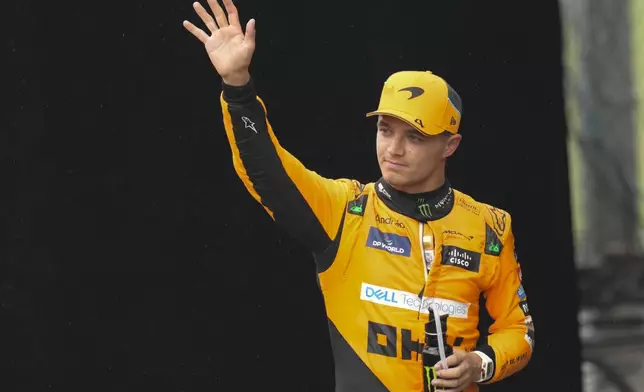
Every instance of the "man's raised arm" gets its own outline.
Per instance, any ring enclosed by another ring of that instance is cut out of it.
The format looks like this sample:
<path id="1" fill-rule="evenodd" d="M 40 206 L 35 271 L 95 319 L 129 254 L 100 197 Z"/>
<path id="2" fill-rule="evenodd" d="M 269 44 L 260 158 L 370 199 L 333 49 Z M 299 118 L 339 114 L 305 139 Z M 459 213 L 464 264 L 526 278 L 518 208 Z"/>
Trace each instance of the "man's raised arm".
<path id="1" fill-rule="evenodd" d="M 227 15 L 215 0 L 208 0 L 215 18 L 213 19 L 199 3 L 194 3 L 195 10 L 210 31 L 211 36 L 189 22 L 184 20 L 184 27 L 203 43 L 214 67 L 223 79 L 221 99 L 226 134 L 232 150 L 234 168 L 249 192 L 265 209 L 273 219 L 314 252 L 320 252 L 326 249 L 336 237 L 347 202 L 360 193 L 360 186 L 356 181 L 327 179 L 308 169 L 292 155 L 280 146 L 268 121 L 266 107 L 257 94 L 248 70 L 255 46 L 255 22 L 251 18 L 246 27 L 246 33 L 242 31 L 236 7 L 231 0 L 224 0 Z"/>

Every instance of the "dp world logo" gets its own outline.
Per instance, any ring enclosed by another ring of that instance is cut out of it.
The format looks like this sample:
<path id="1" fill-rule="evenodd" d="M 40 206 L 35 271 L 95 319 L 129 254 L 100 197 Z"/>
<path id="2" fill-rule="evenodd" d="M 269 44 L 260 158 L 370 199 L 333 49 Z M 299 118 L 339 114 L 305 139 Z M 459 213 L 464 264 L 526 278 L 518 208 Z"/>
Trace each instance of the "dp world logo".
<path id="1" fill-rule="evenodd" d="M 367 239 L 366 246 L 372 248 L 385 251 L 391 254 L 410 257 L 411 243 L 409 238 L 391 233 L 385 233 L 379 230 L 375 227 L 370 227 L 369 234 Z"/>

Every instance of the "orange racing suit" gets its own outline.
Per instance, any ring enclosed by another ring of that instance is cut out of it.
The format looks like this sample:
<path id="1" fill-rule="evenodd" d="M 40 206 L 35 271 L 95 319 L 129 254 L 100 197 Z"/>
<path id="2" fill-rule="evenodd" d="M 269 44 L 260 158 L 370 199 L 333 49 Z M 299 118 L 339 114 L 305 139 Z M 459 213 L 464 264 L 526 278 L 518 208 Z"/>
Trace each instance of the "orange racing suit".
<path id="1" fill-rule="evenodd" d="M 267 119 L 266 106 L 256 94 L 252 81 L 242 87 L 223 86 L 221 100 L 226 134 L 231 147 L 234 168 L 251 196 L 263 206 L 272 219 L 313 252 L 327 313 L 335 365 L 336 391 L 423 391 L 422 351 L 429 304 L 438 304 L 441 314 L 448 313 L 447 342 L 455 349 L 481 351 L 494 361 L 494 371 L 487 383 L 499 381 L 521 370 L 531 359 L 534 341 L 534 326 L 529 311 L 514 248 L 511 217 L 507 212 L 475 200 L 446 183 L 438 190 L 421 195 L 411 195 L 397 191 L 382 179 L 368 184 L 348 179 L 328 179 L 307 168 L 280 145 Z M 479 312 L 487 311 L 493 322 L 486 334 L 479 331 Z M 466 391 L 478 391 L 478 384 L 473 384 Z"/>

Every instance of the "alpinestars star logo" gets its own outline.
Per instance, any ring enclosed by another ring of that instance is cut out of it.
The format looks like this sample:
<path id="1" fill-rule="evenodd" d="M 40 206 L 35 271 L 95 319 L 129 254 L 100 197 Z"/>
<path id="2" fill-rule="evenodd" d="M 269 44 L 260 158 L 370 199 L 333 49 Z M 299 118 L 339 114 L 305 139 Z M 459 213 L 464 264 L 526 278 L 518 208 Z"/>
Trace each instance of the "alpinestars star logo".
<path id="1" fill-rule="evenodd" d="M 253 131 L 257 134 L 258 132 L 255 127 L 255 123 L 250 119 L 247 117 L 244 116 L 240 118 L 242 119 L 244 123 L 244 127 Z"/>

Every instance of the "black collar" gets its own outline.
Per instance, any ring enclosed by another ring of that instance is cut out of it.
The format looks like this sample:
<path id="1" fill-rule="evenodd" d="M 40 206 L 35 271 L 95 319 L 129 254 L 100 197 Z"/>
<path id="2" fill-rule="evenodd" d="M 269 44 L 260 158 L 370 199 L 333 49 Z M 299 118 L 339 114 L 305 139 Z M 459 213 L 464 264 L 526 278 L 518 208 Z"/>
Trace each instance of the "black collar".
<path id="1" fill-rule="evenodd" d="M 395 189 L 382 178 L 375 183 L 375 189 L 378 196 L 389 208 L 397 212 L 414 219 L 422 222 L 440 219 L 447 215 L 452 210 L 454 203 L 454 192 L 448 180 L 436 190 L 429 192 L 415 194 L 411 194 L 399 191 Z"/>

